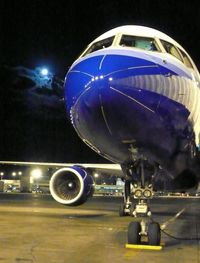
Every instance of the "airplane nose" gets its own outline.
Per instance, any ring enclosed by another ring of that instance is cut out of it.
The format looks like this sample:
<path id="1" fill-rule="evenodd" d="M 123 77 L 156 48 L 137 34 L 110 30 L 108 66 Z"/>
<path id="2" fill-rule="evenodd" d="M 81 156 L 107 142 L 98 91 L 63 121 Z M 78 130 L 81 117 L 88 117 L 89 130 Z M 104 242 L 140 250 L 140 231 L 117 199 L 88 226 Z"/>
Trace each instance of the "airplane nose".
<path id="1" fill-rule="evenodd" d="M 69 112 L 76 102 L 77 100 L 87 87 L 88 85 L 91 81 L 93 77 L 93 76 L 85 72 L 75 71 L 69 71 L 66 77 L 65 82 L 65 100 L 68 112 Z"/>
<path id="2" fill-rule="evenodd" d="M 101 68 L 100 67 L 103 56 L 96 56 L 79 62 L 72 66 L 66 76 L 65 83 L 65 98 L 67 105 L 67 109 L 70 110 L 82 93 L 87 91 L 89 87 L 93 84 L 94 80 L 96 80 L 101 76 L 102 76 Z"/>
<path id="3" fill-rule="evenodd" d="M 101 55 L 99 56 L 95 56 L 84 59 L 76 63 L 71 68 L 66 76 L 65 87 L 65 96 L 68 112 L 79 101 L 90 94 L 90 98 L 101 100 L 101 96 L 109 97 L 111 90 L 120 93 L 132 96 L 135 87 L 136 94 L 144 88 L 148 89 L 150 85 L 161 87 L 159 77 L 154 77 L 160 75 L 160 70 L 157 64 L 148 57 L 140 58 L 136 56 L 135 57 L 131 57 L 119 55 Z M 149 104 L 150 100 L 146 102 Z"/>
<path id="4" fill-rule="evenodd" d="M 92 148 L 105 157 L 109 150 L 109 154 L 114 162 L 122 162 L 127 159 L 130 153 L 125 145 L 136 141 L 139 143 L 148 141 L 147 138 L 153 131 L 158 122 L 156 113 L 160 100 L 160 96 L 156 89 L 162 87 L 162 81 L 160 73 L 160 69 L 156 63 L 149 59 L 141 59 L 137 57 L 128 57 L 120 55 L 108 55 L 107 57 L 95 56 L 92 58 L 86 58 L 71 67 L 66 77 L 65 86 L 65 97 L 68 111 L 72 123 L 79 136 Z M 147 130 L 143 129 L 143 123 L 147 123 L 150 119 L 151 127 Z M 117 147 L 121 148 L 120 152 Z"/>
<path id="5" fill-rule="evenodd" d="M 73 123 L 77 123 L 79 119 L 83 120 L 87 120 L 88 124 L 90 121 L 94 122 L 96 118 L 98 121 L 98 116 L 102 114 L 102 100 L 104 96 L 109 95 L 107 92 L 110 85 L 111 78 L 101 75 L 101 72 L 93 72 L 93 75 L 87 72 L 81 71 L 73 71 L 73 70 L 68 73 L 67 78 L 65 84 L 66 89 L 65 90 L 65 98 L 66 104 L 70 118 Z"/>
<path id="6" fill-rule="evenodd" d="M 105 108 L 109 108 L 109 112 L 112 111 L 112 105 L 114 105 L 119 114 L 121 110 L 118 102 L 124 105 L 127 99 L 132 101 L 134 111 L 134 102 L 136 103 L 135 107 L 143 105 L 150 111 L 153 111 L 152 107 L 155 107 L 151 99 L 151 95 L 144 97 L 142 91 L 145 85 L 156 85 L 156 78 L 152 79 L 152 75 L 156 76 L 159 75 L 159 70 L 157 65 L 153 62 L 147 59 L 141 59 L 137 57 L 130 57 L 118 55 L 109 55 L 105 56 L 94 56 L 90 58 L 86 58 L 72 66 L 66 77 L 65 86 L 65 95 L 68 111 L 70 112 L 74 110 L 73 118 L 76 118 L 74 116 L 82 116 L 84 119 L 92 117 L 92 122 L 100 116 L 104 119 L 104 122 L 107 127 Z M 144 104 L 142 100 L 146 99 Z"/>

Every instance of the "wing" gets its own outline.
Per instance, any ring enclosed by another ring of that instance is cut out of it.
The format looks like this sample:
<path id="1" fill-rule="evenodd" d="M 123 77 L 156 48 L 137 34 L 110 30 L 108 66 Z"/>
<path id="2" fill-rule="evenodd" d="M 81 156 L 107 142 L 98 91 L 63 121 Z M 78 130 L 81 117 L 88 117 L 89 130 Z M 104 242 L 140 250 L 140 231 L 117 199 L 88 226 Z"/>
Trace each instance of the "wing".
<path id="1" fill-rule="evenodd" d="M 118 176 L 122 177 L 123 175 L 123 173 L 119 164 L 100 164 L 76 163 L 51 163 L 33 162 L 27 162 L 9 161 L 0 161 L 0 165 L 10 165 L 29 166 L 45 167 L 50 168 L 64 168 L 78 166 L 83 168 L 90 169 L 94 172 L 104 172 L 107 174 L 113 173 Z"/>
<path id="2" fill-rule="evenodd" d="M 84 203 L 89 197 L 93 195 L 94 191 L 94 182 L 92 174 L 95 172 L 104 173 L 104 175 L 115 175 L 122 178 L 123 174 L 121 168 L 119 164 L 98 164 L 76 163 L 51 163 L 29 162 L 2 161 L 0 161 L 0 165 L 13 165 L 24 166 L 28 167 L 35 166 L 38 168 L 46 167 L 47 168 L 56 168 L 52 175 L 49 184 L 50 191 L 53 198 L 58 202 L 65 205 L 79 205 Z"/>

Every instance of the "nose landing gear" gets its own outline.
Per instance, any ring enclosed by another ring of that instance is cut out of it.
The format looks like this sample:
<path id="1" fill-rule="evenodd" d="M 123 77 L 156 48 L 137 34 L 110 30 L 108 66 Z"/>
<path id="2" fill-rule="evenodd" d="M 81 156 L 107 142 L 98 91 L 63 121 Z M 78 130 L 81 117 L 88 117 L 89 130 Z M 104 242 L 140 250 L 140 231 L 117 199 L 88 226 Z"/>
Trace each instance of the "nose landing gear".
<path id="1" fill-rule="evenodd" d="M 129 223 L 128 230 L 127 238 L 128 240 L 128 244 L 142 244 L 148 240 L 148 244 L 152 246 L 159 246 L 161 239 L 161 232 L 159 223 L 155 222 L 152 222 L 151 218 L 152 214 L 150 210 L 149 203 L 150 199 L 152 199 L 153 195 L 153 190 L 152 185 L 147 183 L 145 180 L 146 179 L 145 174 L 145 169 L 144 160 L 139 160 L 137 168 L 138 173 L 137 174 L 139 179 L 141 180 L 136 183 L 137 184 L 133 183 L 133 187 L 131 189 L 131 179 L 125 181 L 124 192 L 124 205 L 120 208 L 119 212 L 120 216 L 130 215 L 131 216 L 139 219 L 138 221 L 134 221 Z M 131 195 L 136 201 L 137 199 L 137 203 L 133 206 L 131 201 Z M 129 178 L 131 177 L 129 174 Z"/>
<path id="2" fill-rule="evenodd" d="M 158 246 L 160 245 L 161 237 L 160 225 L 156 222 L 151 222 L 151 216 L 152 214 L 149 208 L 147 201 L 147 199 L 139 199 L 137 204 L 135 205 L 135 209 L 133 210 L 131 215 L 135 217 L 140 219 L 140 221 L 134 221 L 129 224 L 128 231 L 128 243 L 131 244 L 140 244 L 144 241 L 146 244 L 146 240 L 148 240 L 148 244 L 154 246 Z"/>

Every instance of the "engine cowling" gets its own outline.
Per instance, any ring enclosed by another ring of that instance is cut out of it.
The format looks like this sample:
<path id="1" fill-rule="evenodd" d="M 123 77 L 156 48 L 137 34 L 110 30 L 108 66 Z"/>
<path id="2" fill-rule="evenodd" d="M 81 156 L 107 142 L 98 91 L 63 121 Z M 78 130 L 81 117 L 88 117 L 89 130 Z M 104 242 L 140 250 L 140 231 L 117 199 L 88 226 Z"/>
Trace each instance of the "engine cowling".
<path id="1" fill-rule="evenodd" d="M 94 192 L 94 182 L 92 177 L 86 170 L 81 167 L 75 166 L 71 167 L 68 167 L 62 168 L 56 171 L 51 178 L 50 183 L 50 191 L 53 198 L 58 202 L 64 205 L 68 205 L 75 206 L 80 205 L 86 202 L 88 198 L 92 196 Z"/>

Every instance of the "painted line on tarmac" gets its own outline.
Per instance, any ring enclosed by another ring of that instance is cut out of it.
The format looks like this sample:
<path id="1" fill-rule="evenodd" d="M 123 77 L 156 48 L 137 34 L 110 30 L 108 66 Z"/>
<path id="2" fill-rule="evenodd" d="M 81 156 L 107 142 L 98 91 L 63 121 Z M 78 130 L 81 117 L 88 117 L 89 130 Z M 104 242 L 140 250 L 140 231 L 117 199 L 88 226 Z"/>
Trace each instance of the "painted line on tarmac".
<path id="1" fill-rule="evenodd" d="M 148 250 L 162 250 L 163 247 L 161 246 L 144 245 L 130 244 L 126 244 L 125 247 L 128 248 L 133 249 Z"/>

